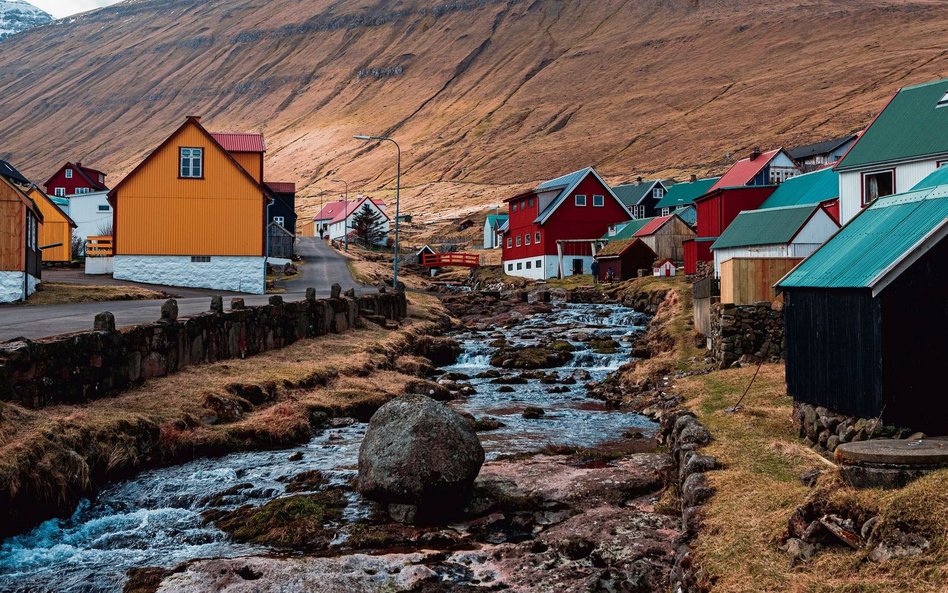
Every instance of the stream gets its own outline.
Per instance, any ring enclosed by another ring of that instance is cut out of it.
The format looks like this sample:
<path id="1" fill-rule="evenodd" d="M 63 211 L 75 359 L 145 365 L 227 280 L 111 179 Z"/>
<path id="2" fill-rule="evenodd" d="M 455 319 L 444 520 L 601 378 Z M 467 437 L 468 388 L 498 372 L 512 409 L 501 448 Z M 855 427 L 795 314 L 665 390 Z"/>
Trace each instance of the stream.
<path id="1" fill-rule="evenodd" d="M 236 557 L 267 553 L 268 549 L 232 542 L 228 536 L 203 520 L 202 513 L 212 509 L 231 510 L 247 504 L 260 505 L 285 494 L 286 479 L 306 470 L 320 469 L 333 485 L 347 486 L 357 472 L 358 451 L 366 425 L 357 423 L 324 431 L 305 444 L 291 449 L 238 453 L 144 472 L 130 480 L 105 487 L 93 501 L 83 501 L 70 518 L 50 520 L 25 533 L 0 542 L 0 592 L 69 592 L 78 593 L 121 592 L 128 569 L 149 566 L 171 567 L 193 558 Z M 479 435 L 490 460 L 506 454 L 536 451 L 550 445 L 591 447 L 620 438 L 630 428 L 652 435 L 658 427 L 642 415 L 611 410 L 586 396 L 585 383 L 599 381 L 630 359 L 629 336 L 644 329 L 647 318 L 633 310 L 613 305 L 554 304 L 554 312 L 528 316 L 512 328 L 483 332 L 461 331 L 453 335 L 464 347 L 456 364 L 440 369 L 474 387 L 476 392 L 450 404 L 479 418 L 490 416 L 505 426 Z M 565 366 L 533 373 L 525 382 L 505 386 L 496 382 L 498 373 L 505 378 L 521 377 L 522 372 L 492 369 L 490 359 L 495 350 L 490 342 L 502 338 L 512 346 L 529 346 L 548 339 L 567 340 L 576 350 Z M 350 500 L 344 520 L 352 522 L 369 511 L 356 493 L 346 490 Z M 597 353 L 586 347 L 589 338 L 613 338 L 618 344 L 613 353 Z M 521 413 L 528 405 L 544 409 L 543 419 L 526 420 Z M 303 461 L 290 461 L 291 454 L 302 453 Z"/>

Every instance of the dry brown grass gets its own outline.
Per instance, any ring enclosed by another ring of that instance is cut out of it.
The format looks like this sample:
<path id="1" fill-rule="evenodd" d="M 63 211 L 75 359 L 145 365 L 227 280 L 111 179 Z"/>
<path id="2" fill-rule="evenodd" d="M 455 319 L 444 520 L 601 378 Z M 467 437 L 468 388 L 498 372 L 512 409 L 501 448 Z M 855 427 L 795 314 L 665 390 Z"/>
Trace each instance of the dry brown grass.
<path id="1" fill-rule="evenodd" d="M 37 292 L 30 296 L 27 303 L 31 305 L 43 305 L 135 300 L 153 300 L 169 298 L 168 294 L 163 292 L 134 286 L 110 285 L 87 285 L 51 282 L 44 282 L 39 284 Z"/>
<path id="2" fill-rule="evenodd" d="M 857 490 L 837 484 L 825 485 L 834 504 L 844 508 L 857 508 L 882 516 L 879 528 L 884 532 L 904 525 L 921 531 L 932 539 L 932 549 L 920 558 L 892 560 L 879 564 L 868 561 L 868 550 L 854 552 L 846 548 L 829 548 L 808 563 L 790 568 L 788 556 L 776 547 L 791 514 L 812 492 L 799 482 L 799 475 L 812 467 L 827 468 L 827 462 L 799 441 L 791 419 L 792 401 L 787 395 L 782 364 L 764 364 L 739 413 L 728 413 L 750 381 L 755 368 L 742 368 L 689 377 L 678 382 L 675 390 L 687 398 L 686 405 L 695 412 L 715 437 L 704 452 L 716 456 L 724 468 L 708 475 L 717 493 L 707 505 L 704 528 L 694 543 L 696 557 L 713 591 L 727 593 L 770 591 L 793 592 L 904 592 L 945 591 L 948 573 L 948 470 L 937 472 L 899 491 Z M 832 472 L 821 480 L 833 481 Z"/>

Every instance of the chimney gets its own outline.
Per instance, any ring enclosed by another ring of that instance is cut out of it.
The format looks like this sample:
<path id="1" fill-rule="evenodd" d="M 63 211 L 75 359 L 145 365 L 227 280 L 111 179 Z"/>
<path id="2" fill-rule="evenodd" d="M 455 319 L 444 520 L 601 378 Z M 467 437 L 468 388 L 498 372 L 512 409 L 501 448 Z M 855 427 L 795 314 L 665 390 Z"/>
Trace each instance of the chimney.
<path id="1" fill-rule="evenodd" d="M 693 183 L 697 181 L 697 177 L 696 174 L 691 174 L 690 178 L 690 182 L 692 182 Z"/>
<path id="2" fill-rule="evenodd" d="M 186 119 L 192 120 L 196 122 L 196 123 L 200 123 L 201 119 L 201 116 L 195 115 L 188 115 L 190 116 L 186 116 Z"/>
<path id="3" fill-rule="evenodd" d="M 81 160 L 76 162 L 76 167 L 79 168 L 83 167 L 82 166 Z"/>
<path id="4" fill-rule="evenodd" d="M 643 180 L 644 179 L 640 176 L 639 175 L 636 179 L 636 185 L 638 185 L 642 184 Z"/>
<path id="5" fill-rule="evenodd" d="M 759 146 L 755 146 L 752 151 L 750 155 L 750 160 L 752 161 L 759 157 L 761 154 L 761 150 Z"/>

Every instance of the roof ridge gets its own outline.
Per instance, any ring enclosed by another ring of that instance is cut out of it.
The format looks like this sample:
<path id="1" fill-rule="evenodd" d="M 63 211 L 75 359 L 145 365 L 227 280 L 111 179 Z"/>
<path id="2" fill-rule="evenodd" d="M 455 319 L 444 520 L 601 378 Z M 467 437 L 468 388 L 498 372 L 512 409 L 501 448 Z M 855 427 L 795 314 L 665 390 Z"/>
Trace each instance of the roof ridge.
<path id="1" fill-rule="evenodd" d="M 922 83 L 918 83 L 911 85 L 905 86 L 900 89 L 900 92 L 904 90 L 910 90 L 924 87 L 941 83 L 945 83 L 948 82 L 948 77 L 943 79 L 930 81 Z"/>

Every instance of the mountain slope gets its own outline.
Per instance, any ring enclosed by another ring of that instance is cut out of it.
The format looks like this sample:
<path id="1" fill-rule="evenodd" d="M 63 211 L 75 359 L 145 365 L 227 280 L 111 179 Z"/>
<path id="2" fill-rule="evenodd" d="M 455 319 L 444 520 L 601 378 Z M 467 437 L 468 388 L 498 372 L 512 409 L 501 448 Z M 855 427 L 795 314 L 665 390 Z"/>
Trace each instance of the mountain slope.
<path id="1" fill-rule="evenodd" d="M 393 147 L 368 145 L 351 138 L 354 133 L 391 133 L 402 143 L 406 207 L 423 215 L 494 203 L 520 187 L 589 164 L 616 182 L 642 175 L 716 172 L 755 145 L 793 144 L 851 132 L 864 126 L 899 85 L 948 75 L 948 51 L 940 41 L 948 37 L 948 3 L 938 0 L 715 0 L 451 0 L 282 0 L 263 4 L 252 0 L 134 0 L 27 33 L 0 47 L 0 158 L 9 158 L 34 178 L 41 179 L 66 158 L 96 164 L 117 181 L 189 114 L 200 114 L 212 129 L 262 130 L 268 139 L 268 177 L 298 181 L 305 197 L 342 188 L 328 178 L 346 179 L 353 190 L 394 189 Z"/>
<path id="2" fill-rule="evenodd" d="M 53 20 L 51 15 L 27 2 L 20 0 L 0 0 L 0 41 L 14 34 L 48 23 Z"/>

